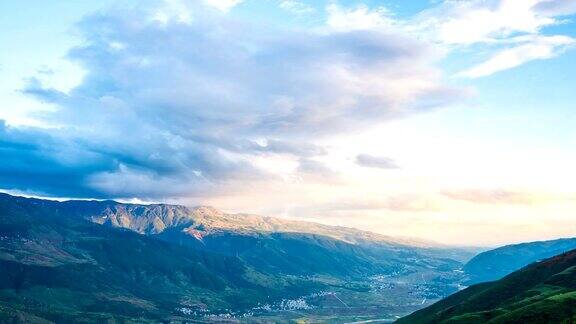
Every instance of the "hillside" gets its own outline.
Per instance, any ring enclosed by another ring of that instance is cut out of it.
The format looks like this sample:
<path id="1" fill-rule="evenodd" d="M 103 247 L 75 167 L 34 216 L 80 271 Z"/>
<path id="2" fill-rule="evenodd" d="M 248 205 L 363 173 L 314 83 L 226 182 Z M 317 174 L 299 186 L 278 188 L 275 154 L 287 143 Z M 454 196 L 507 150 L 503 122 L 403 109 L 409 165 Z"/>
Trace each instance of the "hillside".
<path id="1" fill-rule="evenodd" d="M 220 231 L 231 231 L 244 234 L 268 232 L 297 233 L 305 233 L 316 234 L 354 244 L 359 243 L 376 243 L 392 245 L 402 245 L 425 248 L 443 247 L 437 243 L 420 240 L 391 237 L 375 233 L 337 226 L 330 226 L 311 222 L 290 220 L 249 214 L 229 214 L 212 207 L 204 206 L 190 208 L 184 206 L 164 204 L 152 204 L 148 205 L 119 203 L 114 201 L 68 201 L 63 203 L 63 207 L 74 213 L 80 214 L 96 223 L 117 227 L 127 228 L 142 234 L 157 234 L 174 227 L 186 227 L 189 232 L 193 230 L 208 234 Z"/>
<path id="2" fill-rule="evenodd" d="M 467 284 L 472 284 L 490 281 L 497 280 L 525 266 L 538 261 L 543 260 L 576 248 L 576 238 L 534 242 L 509 245 L 480 253 L 467 262 L 463 269 L 469 278 Z"/>
<path id="3" fill-rule="evenodd" d="M 62 214 L 61 203 L 56 202 L 0 195 L 0 318 L 19 318 L 24 322 L 46 320 L 56 322 L 105 319 L 112 316 L 116 318 L 140 318 L 154 321 L 182 316 L 175 310 L 183 308 L 195 310 L 218 310 L 251 308 L 256 304 L 286 298 L 296 297 L 320 288 L 319 284 L 292 278 L 271 276 L 254 271 L 237 258 L 190 249 L 128 231 L 104 227 Z"/>
<path id="4" fill-rule="evenodd" d="M 464 323 L 468 324 L 481 323 L 573 323 L 576 319 L 576 251 L 571 251 L 524 268 L 509 275 L 498 281 L 475 285 L 461 291 L 429 307 L 416 312 L 398 321 L 398 323 L 422 324 L 429 323 Z"/>
<path id="5" fill-rule="evenodd" d="M 152 320 L 213 318 L 208 316 L 266 317 L 268 321 L 289 318 L 311 317 L 324 320 L 335 317 L 341 322 L 406 314 L 456 291 L 463 277 L 458 270 L 463 264 L 451 257 L 468 251 L 406 245 L 379 235 L 345 228 L 286 221 L 251 215 L 230 215 L 205 207 L 195 208 L 167 205 L 143 205 L 123 204 L 111 201 L 74 201 L 62 202 L 18 197 L 0 193 L 0 316 L 9 318 L 44 319 L 57 322 L 84 319 L 107 318 Z"/>
<path id="6" fill-rule="evenodd" d="M 92 221 L 109 227 L 130 229 L 141 234 L 151 235 L 164 240 L 195 248 L 232 256 L 236 256 L 262 271 L 300 275 L 323 274 L 353 276 L 357 275 L 394 273 L 400 271 L 409 272 L 422 268 L 456 269 L 460 266 L 459 261 L 464 260 L 470 255 L 470 251 L 439 247 L 430 243 L 414 240 L 397 239 L 379 234 L 342 227 L 329 226 L 315 223 L 244 214 L 228 214 L 211 207 L 200 207 L 190 208 L 182 206 L 161 204 L 146 205 L 124 204 L 112 201 L 68 201 L 60 204 L 63 213 Z"/>

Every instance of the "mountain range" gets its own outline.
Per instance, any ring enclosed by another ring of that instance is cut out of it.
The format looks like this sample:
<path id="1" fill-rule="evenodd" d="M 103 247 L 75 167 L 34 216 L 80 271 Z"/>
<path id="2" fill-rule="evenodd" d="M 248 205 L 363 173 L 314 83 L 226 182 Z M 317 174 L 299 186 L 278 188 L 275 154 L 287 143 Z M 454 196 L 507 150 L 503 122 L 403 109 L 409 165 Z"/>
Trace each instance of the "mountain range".
<path id="1" fill-rule="evenodd" d="M 520 321 L 554 323 L 572 319 L 575 303 L 573 270 L 576 266 L 576 252 L 568 252 L 552 259 L 542 260 L 575 248 L 576 238 L 509 245 L 474 255 L 477 250 L 448 247 L 424 241 L 392 237 L 349 228 L 246 214 L 228 214 L 211 207 L 190 207 L 162 204 L 126 204 L 113 201 L 53 201 L 0 194 L 0 322 L 31 323 L 103 322 L 107 321 L 136 322 L 188 321 L 207 322 L 235 320 L 266 323 L 282 321 L 309 321 L 340 323 L 367 320 L 392 321 L 412 312 L 399 323 L 512 323 Z"/>
<path id="2" fill-rule="evenodd" d="M 112 201 L 56 201 L 18 197 L 0 193 L 0 313 L 6 318 L 27 322 L 67 322 L 113 320 L 151 321 L 254 317 L 274 321 L 275 316 L 316 316 L 323 318 L 355 319 L 370 318 L 377 314 L 396 316 L 415 310 L 458 290 L 462 261 L 470 256 L 470 251 L 429 245 L 425 242 L 404 240 L 346 228 L 242 214 L 232 215 L 207 207 L 190 208 L 171 205 L 146 205 L 124 204 Z"/>

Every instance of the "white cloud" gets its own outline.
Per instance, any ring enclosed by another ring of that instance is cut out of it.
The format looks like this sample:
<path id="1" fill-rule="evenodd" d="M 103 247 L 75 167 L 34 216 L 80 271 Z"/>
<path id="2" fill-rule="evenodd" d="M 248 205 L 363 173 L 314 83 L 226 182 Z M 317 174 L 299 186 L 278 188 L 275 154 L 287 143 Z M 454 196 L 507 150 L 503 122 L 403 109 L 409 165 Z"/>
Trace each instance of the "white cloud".
<path id="1" fill-rule="evenodd" d="M 85 186 L 91 189 L 82 191 L 117 197 L 145 197 L 195 195 L 211 187 L 216 194 L 258 183 L 265 179 L 271 182 L 300 177 L 304 181 L 327 178 L 329 168 L 315 157 L 326 154 L 327 149 L 317 142 L 324 138 L 371 127 L 385 121 L 448 104 L 462 97 L 461 90 L 444 85 L 442 72 L 435 67 L 436 57 L 434 50 L 420 41 L 382 29 L 324 30 L 279 29 L 271 25 L 265 30 L 233 18 L 201 3 L 172 0 L 151 13 L 131 11 L 108 11 L 90 17 L 80 25 L 86 42 L 69 53 L 72 59 L 84 67 L 86 74 L 82 82 L 66 94 L 49 88 L 39 81 L 30 83 L 25 92 L 57 107 L 57 111 L 42 115 L 41 121 L 61 127 L 55 141 L 67 141 L 79 151 L 95 152 L 97 166 L 82 167 L 73 186 Z M 296 165 L 286 173 L 264 168 L 254 161 L 279 154 Z M 162 193 L 156 183 L 169 183 L 170 192 Z M 153 20 L 158 13 L 163 13 L 167 19 Z M 37 190 L 54 187 L 42 183 Z M 39 154 L 44 161 L 54 157 Z M 40 153 L 46 151 L 40 142 Z M 53 168 L 64 167 L 56 162 Z"/>
<path id="2" fill-rule="evenodd" d="M 576 0 L 545 0 L 538 3 L 534 8 L 537 11 L 543 14 L 550 15 L 558 16 L 569 15 L 576 13 Z"/>
<path id="3" fill-rule="evenodd" d="M 375 9 L 371 9 L 365 5 L 359 5 L 353 8 L 345 8 L 337 4 L 333 3 L 327 6 L 327 18 L 326 25 L 331 29 L 337 31 L 367 30 L 384 28 L 393 26 L 395 22 L 390 13 L 385 7 L 379 7 Z"/>
<path id="4" fill-rule="evenodd" d="M 552 17 L 538 14 L 533 8 L 540 0 L 489 0 L 473 0 L 469 1 L 447 1 L 442 5 L 426 12 L 417 19 L 418 26 L 423 32 L 428 33 L 436 40 L 442 43 L 452 45 L 467 45 L 476 43 L 489 42 L 510 37 L 519 33 L 525 33 L 536 34 L 543 27 L 555 24 L 556 20 Z"/>
<path id="5" fill-rule="evenodd" d="M 468 48 L 473 45 L 482 46 L 482 50 L 489 53 L 489 58 L 484 62 L 480 63 L 457 74 L 461 77 L 475 78 L 487 76 L 506 69 L 513 68 L 534 60 L 552 58 L 563 52 L 572 42 L 572 38 L 561 35 L 545 36 L 542 31 L 544 28 L 562 23 L 558 16 L 573 13 L 575 1 L 571 0 L 485 0 L 451 1 L 446 0 L 440 6 L 425 11 L 408 24 L 408 29 L 453 51 Z"/>
<path id="6" fill-rule="evenodd" d="M 435 44 L 447 53 L 469 48 L 471 46 L 482 46 L 482 50 L 492 55 L 488 60 L 458 74 L 458 76 L 473 78 L 482 77 L 538 59 L 547 59 L 562 53 L 570 43 L 571 38 L 562 35 L 544 36 L 541 31 L 546 27 L 562 23 L 557 17 L 574 12 L 575 1 L 537 0 L 479 0 L 457 1 L 446 0 L 438 6 L 424 11 L 412 18 L 402 20 L 394 17 L 392 13 L 383 7 L 371 8 L 365 5 L 353 7 L 344 7 L 332 2 L 327 8 L 326 26 L 329 30 L 336 31 L 372 30 L 389 31 L 415 36 L 425 41 Z M 515 47 L 508 47 L 513 43 Z"/>
<path id="7" fill-rule="evenodd" d="M 216 8 L 224 12 L 226 12 L 243 2 L 243 0 L 204 0 L 207 4 Z"/>
<path id="8" fill-rule="evenodd" d="M 151 14 L 151 20 L 155 21 L 161 24 L 167 24 L 172 21 L 188 24 L 192 22 L 193 16 L 191 3 L 190 3 L 185 0 L 163 0 L 160 5 L 155 7 Z M 113 43 L 118 43 L 116 42 L 110 42 Z"/>
<path id="9" fill-rule="evenodd" d="M 536 37 L 531 37 L 529 41 L 515 47 L 503 49 L 486 61 L 473 67 L 459 73 L 457 76 L 469 78 L 477 78 L 491 75 L 497 72 L 516 67 L 528 62 L 535 60 L 548 59 L 560 55 L 569 46 L 574 44 L 576 40 L 566 36 L 540 36 Z"/>
<path id="10" fill-rule="evenodd" d="M 301 15 L 313 13 L 315 11 L 314 7 L 311 6 L 302 1 L 296 0 L 281 0 L 279 6 L 283 9 L 298 15 Z"/>

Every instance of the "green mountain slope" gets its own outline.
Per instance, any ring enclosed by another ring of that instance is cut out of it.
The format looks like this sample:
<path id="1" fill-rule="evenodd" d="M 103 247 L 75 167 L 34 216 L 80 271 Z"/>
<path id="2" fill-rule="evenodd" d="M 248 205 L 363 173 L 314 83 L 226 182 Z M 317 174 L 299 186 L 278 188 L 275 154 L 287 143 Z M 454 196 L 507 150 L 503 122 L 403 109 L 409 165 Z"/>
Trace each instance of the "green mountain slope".
<path id="1" fill-rule="evenodd" d="M 463 269 L 469 278 L 467 284 L 472 284 L 490 281 L 497 280 L 525 266 L 538 261 L 543 260 L 576 248 L 576 238 L 534 242 L 510 245 L 480 253 L 467 262 Z"/>
<path id="2" fill-rule="evenodd" d="M 479 323 L 574 323 L 576 319 L 576 250 L 574 250 L 526 267 L 509 275 L 498 281 L 479 284 L 472 286 L 428 307 L 399 320 L 398 323 L 464 323 L 468 324 Z"/>
<path id="3" fill-rule="evenodd" d="M 405 314 L 443 297 L 456 291 L 462 276 L 458 269 L 463 265 L 452 258 L 469 252 L 400 241 L 368 232 L 301 222 L 292 222 L 251 215 L 229 215 L 207 207 L 192 209 L 180 206 L 123 204 L 111 201 L 79 201 L 59 202 L 0 194 L 0 319 L 17 319 L 21 322 L 62 322 L 95 321 L 107 319 L 147 321 L 182 320 L 213 320 L 215 316 L 225 320 L 227 316 L 261 318 L 268 322 L 289 319 L 310 318 L 342 322 Z"/>
<path id="4" fill-rule="evenodd" d="M 258 270 L 267 273 L 299 275 L 315 275 L 360 276 L 406 272 L 412 272 L 422 269 L 440 269 L 448 271 L 455 270 L 462 265 L 456 260 L 465 259 L 469 251 L 439 247 L 428 242 L 394 238 L 369 232 L 348 228 L 323 225 L 309 222 L 283 220 L 277 218 L 243 214 L 227 214 L 210 207 L 202 207 L 190 208 L 182 206 L 161 204 L 143 205 L 118 203 L 113 201 L 67 201 L 59 205 L 63 213 L 114 228 L 125 228 L 143 234 L 160 238 L 177 244 L 239 258 Z"/>
<path id="5" fill-rule="evenodd" d="M 128 231 L 99 226 L 79 218 L 63 216 L 60 203 L 0 195 L 0 314 L 9 317 L 22 317 L 25 323 L 36 317 L 56 322 L 78 321 L 84 318 L 92 320 L 113 316 L 157 320 L 181 316 L 176 310 L 183 307 L 194 310 L 242 309 L 251 307 L 258 303 L 285 298 L 296 297 L 320 288 L 318 284 L 292 278 L 271 276 L 254 271 L 237 258 L 183 247 Z"/>

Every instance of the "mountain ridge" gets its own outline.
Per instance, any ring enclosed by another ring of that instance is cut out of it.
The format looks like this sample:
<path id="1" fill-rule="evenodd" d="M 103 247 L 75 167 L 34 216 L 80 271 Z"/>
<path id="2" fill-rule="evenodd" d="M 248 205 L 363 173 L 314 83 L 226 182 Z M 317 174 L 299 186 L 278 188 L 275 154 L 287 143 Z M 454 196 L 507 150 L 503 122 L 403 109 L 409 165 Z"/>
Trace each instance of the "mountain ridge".
<path id="1" fill-rule="evenodd" d="M 497 281 L 483 283 L 471 286 L 432 305 L 416 312 L 397 321 L 399 323 L 422 324 L 450 323 L 456 324 L 505 323 L 573 323 L 576 319 L 576 249 L 557 256 L 532 264 L 512 273 Z"/>
<path id="2" fill-rule="evenodd" d="M 340 298 L 366 312 L 381 308 L 386 312 L 405 312 L 422 307 L 421 298 L 438 299 L 457 290 L 461 275 L 457 270 L 463 265 L 452 255 L 459 255 L 459 251 L 417 247 L 381 241 L 370 241 L 371 236 L 359 231 L 320 225 L 311 229 L 310 223 L 281 221 L 259 216 L 230 215 L 212 208 L 203 207 L 193 210 L 182 206 L 122 204 L 112 201 L 55 201 L 0 195 L 0 238 L 0 261 L 6 263 L 7 290 L 0 293 L 0 314 L 3 306 L 30 311 L 23 298 L 40 303 L 60 314 L 65 311 L 58 307 L 66 296 L 88 293 L 85 299 L 101 314 L 131 316 L 135 313 L 125 313 L 120 306 L 107 310 L 97 306 L 98 297 L 90 282 L 104 284 L 102 272 L 114 274 L 115 280 L 102 289 L 131 301 L 126 307 L 135 311 L 163 318 L 184 315 L 174 308 L 189 308 L 182 298 L 206 305 L 206 312 L 190 314 L 187 318 L 202 318 L 226 307 L 249 314 L 260 303 L 275 303 L 280 298 L 297 298 L 293 302 L 304 307 L 302 311 L 314 311 L 329 317 L 334 308 L 312 310 L 301 298 L 309 298 L 314 305 L 333 305 L 331 294 L 338 293 Z M 46 296 L 48 283 L 39 274 L 38 266 L 61 286 L 62 292 L 55 297 Z M 168 289 L 174 285 L 177 295 L 155 296 L 150 292 L 152 282 Z M 17 274 L 24 267 L 29 276 L 24 293 L 19 291 L 21 281 Z M 356 315 L 339 303 L 338 314 L 354 319 Z M 78 264 L 86 266 L 87 282 L 78 277 Z M 85 314 L 87 305 L 72 303 L 75 312 Z M 149 283 L 140 289 L 133 287 L 139 279 Z M 141 305 L 154 305 L 152 313 Z M 31 315 L 44 317 L 44 313 L 32 312 Z M 73 281 L 57 279 L 66 277 L 77 278 Z M 115 239 L 119 235 L 125 237 L 126 241 Z M 195 287 L 193 293 L 186 287 Z M 309 233 L 295 232 L 306 229 Z M 43 295 L 33 295 L 40 290 Z"/>
<path id="3" fill-rule="evenodd" d="M 532 263 L 543 260 L 576 248 L 576 238 L 559 238 L 561 239 L 527 242 L 507 245 L 490 250 L 482 252 L 475 256 L 466 263 L 463 268 L 464 272 L 469 276 L 468 284 L 472 284 L 496 280 L 501 278 Z"/>
<path id="4" fill-rule="evenodd" d="M 384 243 L 428 248 L 451 248 L 451 246 L 427 240 L 412 238 L 391 236 L 358 229 L 351 227 L 327 225 L 307 220 L 293 220 L 270 216 L 264 216 L 246 213 L 226 213 L 212 206 L 203 205 L 191 207 L 182 205 L 158 203 L 146 204 L 125 203 L 112 200 L 53 200 L 29 197 L 20 198 L 58 202 L 78 208 L 85 207 L 87 214 L 94 213 L 86 217 L 98 224 L 127 228 L 142 234 L 158 234 L 167 228 L 186 224 L 193 225 L 202 225 L 210 229 L 243 230 L 247 232 L 281 232 L 298 233 L 314 231 L 319 234 L 352 243 L 358 243 L 358 241 L 376 241 Z M 134 217 L 128 221 L 128 213 L 147 220 L 145 224 L 134 221 Z M 20 197 L 4 193 L 0 193 L 2 195 L 13 197 Z M 217 224 L 214 219 L 221 220 Z M 259 223 L 260 227 L 252 226 Z M 172 221 L 176 217 L 176 224 Z"/>
<path id="5" fill-rule="evenodd" d="M 67 215 L 59 202 L 38 200 L 9 196 L 0 196 L 0 322 L 7 318 L 26 323 L 44 320 L 57 323 L 82 321 L 95 322 L 107 319 L 121 319 L 126 316 L 132 319 L 147 319 L 153 322 L 173 318 L 178 319 L 181 315 L 175 309 L 183 307 L 218 309 L 250 307 L 255 303 L 278 299 L 284 296 L 296 296 L 318 289 L 321 285 L 296 278 L 280 277 L 261 273 L 251 268 L 238 258 L 184 247 L 124 229 L 101 226 L 78 217 Z"/>

